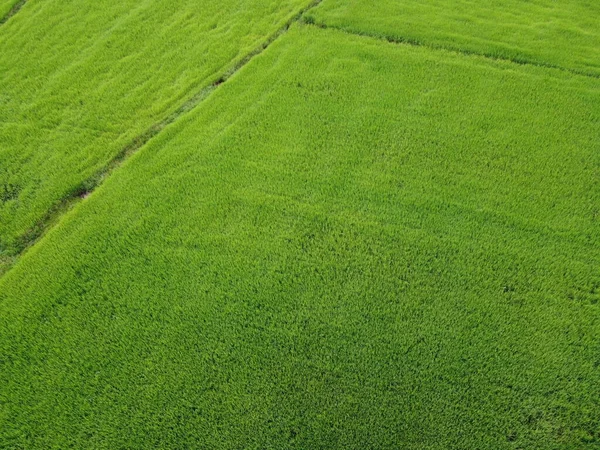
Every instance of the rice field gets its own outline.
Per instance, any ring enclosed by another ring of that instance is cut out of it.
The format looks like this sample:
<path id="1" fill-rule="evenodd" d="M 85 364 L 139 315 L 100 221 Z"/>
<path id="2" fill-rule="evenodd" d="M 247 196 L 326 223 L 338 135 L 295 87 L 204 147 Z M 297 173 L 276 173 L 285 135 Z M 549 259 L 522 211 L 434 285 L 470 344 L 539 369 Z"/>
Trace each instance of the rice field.
<path id="1" fill-rule="evenodd" d="M 4 19 L 11 10 L 20 0 L 0 0 L 0 23 L 2 23 Z"/>
<path id="2" fill-rule="evenodd" d="M 29 0 L 18 14 L 0 28 L 0 245 L 0 254 L 11 255 L 22 251 L 38 233 L 49 212 L 66 200 L 84 194 L 98 184 L 106 167 L 136 143 L 136 138 L 176 111 L 190 98 L 200 93 L 252 52 L 308 4 L 308 0 L 228 0 L 220 2 L 172 1 L 149 1 Z"/>
<path id="3" fill-rule="evenodd" d="M 490 0 L 483 2 L 468 0 L 383 0 L 374 2 L 370 0 L 325 0 L 307 16 L 310 20 L 320 24 L 342 29 L 355 33 L 364 34 L 438 48 L 448 48 L 464 52 L 482 54 L 492 58 L 508 59 L 521 64 L 527 63 L 564 69 L 598 78 L 600 74 L 600 3 L 587 0 Z"/>
<path id="4" fill-rule="evenodd" d="M 477 4 L 460 0 L 365 2 L 361 0 L 178 2 L 30 1 L 0 28 L 0 265 L 0 345 L 0 449 L 236 449 L 592 449 L 600 446 L 600 88 L 594 65 L 597 8 L 590 2 L 511 1 Z M 548 33 L 531 39 L 537 22 L 548 24 Z M 578 39 L 565 38 L 566 23 L 578 29 Z M 43 234 L 30 233 L 50 216 Z M 62 210 L 52 206 L 70 199 Z"/>
<path id="5" fill-rule="evenodd" d="M 600 92 L 596 80 L 540 68 L 386 42 L 306 25 L 296 25 L 191 112 L 163 131 L 71 212 L 0 281 L 2 366 L 0 388 L 3 406 L 0 438 L 11 448 L 578 448 L 599 442 L 599 360 L 598 145 Z"/>

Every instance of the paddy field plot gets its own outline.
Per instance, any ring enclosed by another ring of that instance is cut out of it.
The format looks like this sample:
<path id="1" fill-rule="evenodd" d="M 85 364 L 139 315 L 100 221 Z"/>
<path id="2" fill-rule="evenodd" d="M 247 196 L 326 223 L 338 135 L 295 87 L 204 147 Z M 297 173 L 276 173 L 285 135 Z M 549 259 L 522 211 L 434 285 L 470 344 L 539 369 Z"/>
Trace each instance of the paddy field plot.
<path id="1" fill-rule="evenodd" d="M 560 71 L 402 45 L 299 24 L 222 85 L 196 109 L 167 128 L 73 210 L 0 280 L 0 440 L 15 448 L 404 448 L 482 448 L 575 449 L 600 443 L 600 337 L 598 240 L 600 96 L 597 80 Z"/>
<path id="2" fill-rule="evenodd" d="M 0 23 L 2 20 L 9 12 L 13 7 L 15 5 L 20 1 L 18 0 L 0 0 Z"/>
<path id="3" fill-rule="evenodd" d="M 600 2 L 584 0 L 490 0 L 486 1 L 460 0 L 384 0 L 380 1 L 362 0 L 325 0 L 308 15 L 312 21 L 356 33 L 360 33 L 423 45 L 448 48 L 487 55 L 491 57 L 509 59 L 517 62 L 559 67 L 600 78 Z"/>
<path id="4" fill-rule="evenodd" d="M 95 176 L 139 135 L 171 113 L 254 50 L 309 3 L 304 0 L 264 0 L 205 2 L 187 0 L 165 1 L 144 1 L 31 0 L 0 29 L 0 255 L 17 253 L 28 244 L 27 239 L 40 220 L 61 200 L 84 192 L 97 181 Z"/>

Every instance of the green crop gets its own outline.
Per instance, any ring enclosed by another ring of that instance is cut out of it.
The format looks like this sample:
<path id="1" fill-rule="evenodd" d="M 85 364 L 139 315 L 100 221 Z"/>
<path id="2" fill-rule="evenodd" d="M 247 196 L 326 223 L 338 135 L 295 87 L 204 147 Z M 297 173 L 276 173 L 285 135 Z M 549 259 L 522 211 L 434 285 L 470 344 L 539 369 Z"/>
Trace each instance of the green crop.
<path id="1" fill-rule="evenodd" d="M 162 132 L 68 214 L 0 280 L 0 440 L 7 448 L 227 448 L 580 449 L 600 442 L 600 323 L 599 180 L 600 90 L 596 79 L 549 69 L 385 42 L 306 25 L 294 27 L 214 92 L 205 102 Z"/>
<path id="2" fill-rule="evenodd" d="M 144 131 L 176 110 L 191 96 L 218 79 L 273 34 L 308 4 L 308 0 L 225 0 L 218 2 L 187 0 L 166 1 L 136 0 L 115 1 L 61 0 L 30 1 L 0 29 L 0 256 L 17 252 L 28 244 L 27 237 L 49 211 L 66 198 L 85 193 L 97 183 L 98 174 Z"/>
<path id="3" fill-rule="evenodd" d="M 0 22 L 1 24 L 2 20 L 9 12 L 20 0 L 0 0 Z"/>
<path id="4" fill-rule="evenodd" d="M 354 32 L 436 47 L 442 47 L 512 60 L 517 62 L 559 67 L 600 78 L 600 2 L 584 0 L 489 0 L 476 2 L 469 0 L 324 0 L 322 4 L 311 12 L 307 20 Z"/>

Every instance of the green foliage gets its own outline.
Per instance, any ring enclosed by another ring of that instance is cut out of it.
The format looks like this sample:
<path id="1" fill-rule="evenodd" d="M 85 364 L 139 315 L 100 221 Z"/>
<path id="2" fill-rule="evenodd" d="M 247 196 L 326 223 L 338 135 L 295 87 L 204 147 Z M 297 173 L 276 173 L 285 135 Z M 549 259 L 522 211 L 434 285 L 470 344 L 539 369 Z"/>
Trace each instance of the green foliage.
<path id="1" fill-rule="evenodd" d="M 215 2 L 188 0 L 162 1 L 147 0 L 101 1 L 77 0 L 29 1 L 24 8 L 0 29 L 0 194 L 5 186 L 19 186 L 18 196 L 0 197 L 0 254 L 17 250 L 19 241 L 57 202 L 73 194 L 107 164 L 138 135 L 175 110 L 190 96 L 215 80 L 257 47 L 309 2 L 305 0 L 226 0 Z"/>
<path id="2" fill-rule="evenodd" d="M 599 443 L 600 254 L 598 244 L 600 93 L 596 80 L 547 69 L 382 42 L 306 25 L 295 27 L 213 93 L 203 104 L 161 133 L 73 211 L 0 280 L 0 440 L 7 448 L 389 448 L 420 449 L 477 448 L 577 449 Z"/>
<path id="3" fill-rule="evenodd" d="M 324 0 L 322 4 L 310 14 L 313 21 L 349 31 L 431 46 L 448 48 L 521 62 L 560 67 L 581 73 L 600 77 L 600 2 L 585 0 L 490 0 L 475 2 L 471 0 Z"/>
<path id="4" fill-rule="evenodd" d="M 18 0 L 0 0 L 0 24 L 2 20 L 6 15 L 7 15 L 14 5 L 18 3 L 20 1 Z"/>

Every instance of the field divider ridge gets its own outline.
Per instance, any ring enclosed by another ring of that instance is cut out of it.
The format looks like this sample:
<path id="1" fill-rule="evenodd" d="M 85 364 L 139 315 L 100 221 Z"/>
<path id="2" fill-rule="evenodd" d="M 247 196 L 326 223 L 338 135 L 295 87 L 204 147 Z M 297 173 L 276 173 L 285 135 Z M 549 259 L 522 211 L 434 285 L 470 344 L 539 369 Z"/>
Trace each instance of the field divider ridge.
<path id="1" fill-rule="evenodd" d="M 449 46 L 429 44 L 413 38 L 387 36 L 377 33 L 373 33 L 366 31 L 355 31 L 347 28 L 334 25 L 329 25 L 323 22 L 317 22 L 311 17 L 303 19 L 303 23 L 323 29 L 329 29 L 339 31 L 350 35 L 375 39 L 388 42 L 392 44 L 401 44 L 425 48 L 433 50 L 443 50 L 453 52 L 467 56 L 479 56 L 490 60 L 511 63 L 522 66 L 532 66 L 549 69 L 553 69 L 574 75 L 596 79 L 600 79 L 600 74 L 595 74 L 576 69 L 568 68 L 550 63 L 523 59 L 522 60 L 494 55 L 489 53 Z"/>
<path id="2" fill-rule="evenodd" d="M 28 0 L 19 0 L 18 2 L 14 4 L 10 10 L 1 18 L 0 19 L 0 26 L 7 22 L 10 18 L 17 14 L 25 4 Z"/>
<path id="3" fill-rule="evenodd" d="M 234 75 L 254 58 L 266 50 L 274 41 L 287 32 L 294 23 L 300 21 L 306 12 L 320 4 L 323 0 L 313 0 L 285 21 L 283 25 L 264 40 L 260 45 L 237 61 L 233 63 L 220 74 L 213 77 L 213 81 L 189 97 L 178 107 L 169 113 L 162 119 L 148 127 L 145 131 L 135 137 L 124 147 L 102 168 L 77 186 L 67 195 L 53 205 L 40 220 L 18 239 L 14 246 L 3 249 L 0 245 L 0 277 L 10 270 L 22 255 L 45 235 L 53 226 L 57 225 L 63 216 L 91 194 L 115 171 L 131 156 L 141 149 L 148 141 L 160 133 L 164 128 L 173 123 L 181 116 L 192 110 L 210 96 L 215 89 Z M 21 0 L 20 5 L 24 4 L 27 0 Z"/>

